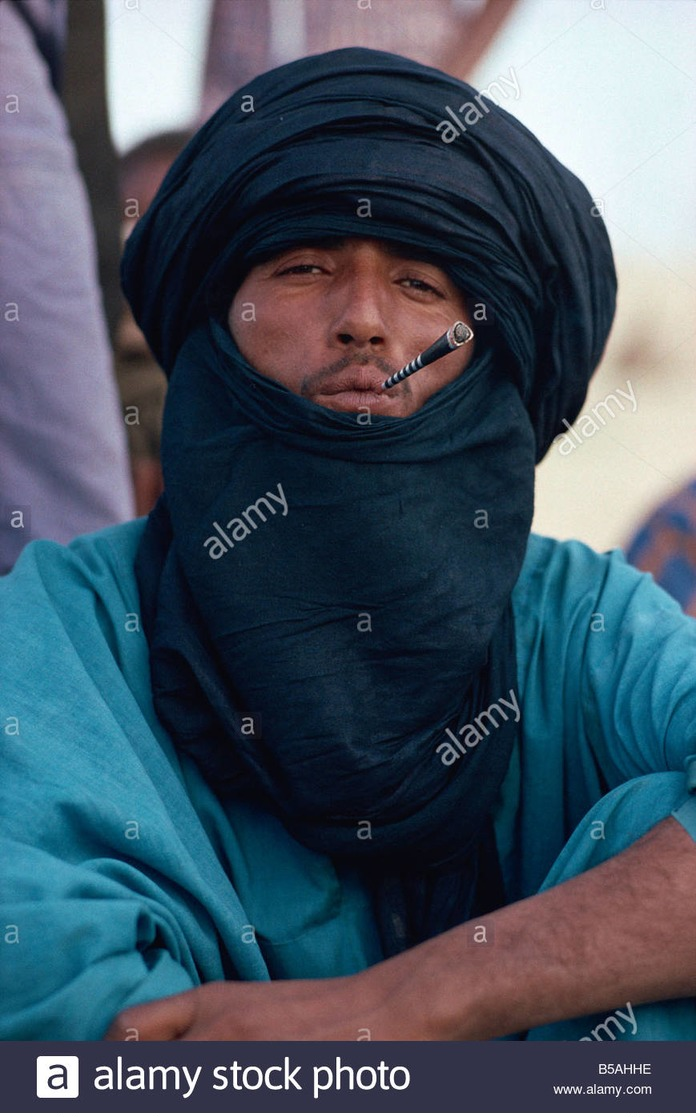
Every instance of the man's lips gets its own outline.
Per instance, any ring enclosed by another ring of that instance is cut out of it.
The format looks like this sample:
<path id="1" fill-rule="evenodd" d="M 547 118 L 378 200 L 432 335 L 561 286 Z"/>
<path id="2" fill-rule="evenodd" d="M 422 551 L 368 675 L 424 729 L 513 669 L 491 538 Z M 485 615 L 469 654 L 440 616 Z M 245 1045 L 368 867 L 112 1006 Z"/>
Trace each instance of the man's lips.
<path id="1" fill-rule="evenodd" d="M 354 372 L 347 374 L 341 374 L 327 385 L 320 388 L 317 394 L 324 395 L 336 395 L 347 392 L 356 393 L 367 393 L 373 395 L 383 395 L 382 385 L 387 376 L 377 369 L 373 374 L 366 371 Z"/>

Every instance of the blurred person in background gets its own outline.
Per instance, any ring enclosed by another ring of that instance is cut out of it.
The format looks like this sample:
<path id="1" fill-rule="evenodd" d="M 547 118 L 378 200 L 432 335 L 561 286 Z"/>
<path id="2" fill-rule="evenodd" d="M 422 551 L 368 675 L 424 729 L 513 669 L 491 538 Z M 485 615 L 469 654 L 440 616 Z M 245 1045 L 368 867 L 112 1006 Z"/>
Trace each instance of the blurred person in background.
<path id="1" fill-rule="evenodd" d="M 131 518 L 133 507 L 124 425 L 119 406 L 97 271 L 94 238 L 87 195 L 76 162 L 60 95 L 68 10 L 63 0 L 13 0 L 0 4 L 0 74 L 2 105 L 0 116 L 0 268 L 0 381 L 3 387 L 0 414 L 0 571 L 10 570 L 27 541 L 40 537 L 66 543 L 78 534 Z"/>
<path id="2" fill-rule="evenodd" d="M 657 583 L 676 599 L 688 615 L 696 617 L 696 478 L 662 503 L 652 512 L 633 537 L 626 549 L 627 559 L 638 568 L 653 575 Z"/>
<path id="3" fill-rule="evenodd" d="M 202 124 L 234 90 L 266 70 L 298 58 L 348 46 L 363 46 L 400 54 L 465 80 L 518 4 L 518 0 L 404 0 L 373 8 L 370 0 L 358 0 L 354 3 L 328 3 L 322 0 L 213 0 L 199 120 Z"/>
<path id="4" fill-rule="evenodd" d="M 127 432 L 137 515 L 147 514 L 154 506 L 163 488 L 160 454 L 160 438 L 163 408 L 166 392 L 166 378 L 153 356 L 126 303 L 121 296 L 120 313 L 115 332 L 114 349 L 116 373 Z M 122 155 L 119 166 L 120 209 L 122 216 L 122 238 L 125 242 L 137 222 L 149 206 L 171 164 L 190 137 L 190 132 L 172 131 L 148 137 Z"/>

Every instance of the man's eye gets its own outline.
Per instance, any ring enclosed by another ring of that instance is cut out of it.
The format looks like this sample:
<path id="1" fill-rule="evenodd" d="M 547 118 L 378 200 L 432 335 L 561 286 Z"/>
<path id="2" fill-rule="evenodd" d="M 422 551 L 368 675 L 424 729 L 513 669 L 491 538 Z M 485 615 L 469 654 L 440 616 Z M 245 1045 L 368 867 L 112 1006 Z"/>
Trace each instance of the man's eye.
<path id="1" fill-rule="evenodd" d="M 410 286 L 412 289 L 435 294 L 442 297 L 441 292 L 436 287 L 417 277 L 404 277 L 401 282 Z"/>
<path id="2" fill-rule="evenodd" d="M 321 269 L 318 265 L 310 264 L 296 264 L 283 269 L 278 273 L 279 275 L 294 274 L 308 274 L 321 271 Z"/>

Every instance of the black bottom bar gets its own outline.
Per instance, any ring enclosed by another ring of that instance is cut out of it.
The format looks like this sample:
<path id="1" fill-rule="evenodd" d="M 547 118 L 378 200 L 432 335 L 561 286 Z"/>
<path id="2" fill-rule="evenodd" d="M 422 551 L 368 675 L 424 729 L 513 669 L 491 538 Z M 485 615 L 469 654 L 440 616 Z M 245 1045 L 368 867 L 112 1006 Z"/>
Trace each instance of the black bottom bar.
<path id="1" fill-rule="evenodd" d="M 46 1043 L 8 1041 L 0 1045 L 0 1076 L 5 1112 L 154 1112 L 182 1113 L 219 1112 L 339 1113 L 343 1112 L 456 1113 L 693 1112 L 694 1103 L 693 1072 L 694 1044 L 686 1042 L 545 1042 L 432 1043 L 372 1042 L 352 1043 L 124 1042 Z"/>

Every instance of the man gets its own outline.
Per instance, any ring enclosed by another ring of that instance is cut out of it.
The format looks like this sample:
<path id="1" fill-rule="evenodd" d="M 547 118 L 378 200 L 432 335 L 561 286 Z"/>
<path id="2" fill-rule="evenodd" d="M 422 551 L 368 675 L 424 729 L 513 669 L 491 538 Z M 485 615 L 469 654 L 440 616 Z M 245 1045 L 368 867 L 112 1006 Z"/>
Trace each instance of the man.
<path id="1" fill-rule="evenodd" d="M 375 1039 L 593 1038 L 610 1013 L 623 1039 L 696 1038 L 696 799 L 696 627 L 662 591 L 617 556 L 530 535 L 534 463 L 579 410 L 613 317 L 614 275 L 606 235 L 584 188 L 511 117 L 482 101 L 474 122 L 470 87 L 396 56 L 351 48 L 291 64 L 258 78 L 223 106 L 181 154 L 126 248 L 123 283 L 138 323 L 170 378 L 163 430 L 164 498 L 149 519 L 58 547 L 31 547 L 4 590 L 7 632 L 24 634 L 6 669 L 6 838 L 5 1035 L 18 1038 Z M 382 382 L 460 318 L 474 328 L 475 341 L 387 391 Z M 446 105 L 470 118 L 454 135 Z"/>

